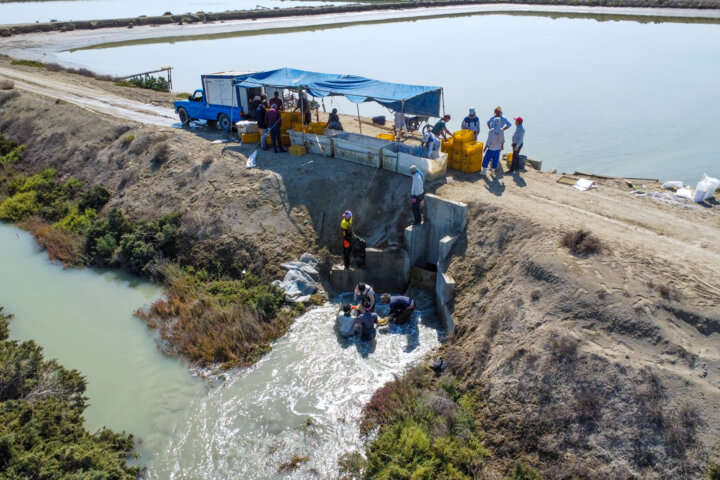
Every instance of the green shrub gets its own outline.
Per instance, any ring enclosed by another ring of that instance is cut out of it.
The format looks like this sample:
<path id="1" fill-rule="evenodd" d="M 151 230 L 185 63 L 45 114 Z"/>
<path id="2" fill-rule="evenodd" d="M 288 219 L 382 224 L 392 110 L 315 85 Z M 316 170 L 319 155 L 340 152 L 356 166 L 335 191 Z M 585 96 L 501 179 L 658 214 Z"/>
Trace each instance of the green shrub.
<path id="1" fill-rule="evenodd" d="M 3 472 L 2 478 L 62 478 L 134 480 L 140 474 L 140 468 L 127 466 L 127 458 L 134 447 L 133 436 L 125 434 L 117 434 L 105 428 L 92 435 L 83 428 L 83 412 L 85 408 L 85 379 L 75 370 L 67 370 L 54 361 L 45 361 L 41 348 L 31 341 L 21 343 L 7 339 L 7 318 L 0 307 L 0 468 Z"/>
<path id="2" fill-rule="evenodd" d="M 78 202 L 78 207 L 79 211 L 84 211 L 88 209 L 92 209 L 98 212 L 109 200 L 111 195 L 109 191 L 103 187 L 95 185 L 82 194 Z"/>
<path id="3" fill-rule="evenodd" d="M 146 77 L 135 77 L 124 81 L 116 82 L 116 85 L 149 89 L 157 91 L 168 92 L 170 91 L 168 81 L 162 77 L 148 76 Z"/>
<path id="4" fill-rule="evenodd" d="M 121 140 L 121 145 L 122 143 L 123 148 L 127 148 L 133 141 L 135 139 L 135 135 L 131 134 L 129 134 L 124 136 Z"/>
<path id="5" fill-rule="evenodd" d="M 34 67 L 39 68 L 45 68 L 45 64 L 41 62 L 32 60 L 24 60 L 20 59 L 22 60 L 14 60 L 10 63 L 13 65 L 17 65 Z"/>
<path id="6" fill-rule="evenodd" d="M 71 206 L 67 215 L 54 225 L 56 227 L 65 231 L 85 234 L 93 224 L 97 217 L 97 212 L 91 208 L 87 208 L 80 214 L 78 206 Z"/>
<path id="7" fill-rule="evenodd" d="M 37 194 L 33 191 L 18 193 L 0 203 L 0 220 L 4 220 L 13 222 L 17 222 L 39 212 L 41 206 L 37 199 Z"/>
<path id="8" fill-rule="evenodd" d="M 508 480 L 543 480 L 541 475 L 535 470 L 529 466 L 521 462 L 517 462 L 514 466 L 512 473 Z"/>
<path id="9" fill-rule="evenodd" d="M 25 147 L 5 138 L 1 133 L 0 135 L 0 165 L 6 165 L 15 163 L 21 160 Z"/>
<path id="10" fill-rule="evenodd" d="M 720 480 L 720 464 L 712 462 L 711 462 L 705 476 L 706 476 L 707 480 Z"/>

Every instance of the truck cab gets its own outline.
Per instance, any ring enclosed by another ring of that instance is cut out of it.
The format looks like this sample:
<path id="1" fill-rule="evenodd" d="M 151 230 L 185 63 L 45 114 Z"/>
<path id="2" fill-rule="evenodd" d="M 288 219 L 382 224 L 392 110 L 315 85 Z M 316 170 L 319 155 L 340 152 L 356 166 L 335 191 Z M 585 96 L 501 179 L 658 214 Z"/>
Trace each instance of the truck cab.
<path id="1" fill-rule="evenodd" d="M 264 90 L 260 87 L 254 88 L 246 88 L 235 85 L 237 78 L 247 76 L 250 72 L 221 72 L 201 76 L 202 89 L 197 89 L 187 100 L 174 102 L 175 111 L 178 115 L 180 121 L 184 126 L 193 120 L 206 120 L 209 126 L 218 126 L 222 130 L 229 133 L 235 122 L 251 117 L 255 113 L 250 111 L 250 105 L 253 98 L 262 94 Z"/>

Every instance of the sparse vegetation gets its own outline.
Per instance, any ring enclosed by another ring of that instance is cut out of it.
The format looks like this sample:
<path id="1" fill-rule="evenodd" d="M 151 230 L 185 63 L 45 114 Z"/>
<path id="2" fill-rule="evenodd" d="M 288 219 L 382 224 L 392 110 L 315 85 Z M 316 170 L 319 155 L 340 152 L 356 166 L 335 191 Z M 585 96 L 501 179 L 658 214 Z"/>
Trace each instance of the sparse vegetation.
<path id="1" fill-rule="evenodd" d="M 570 232 L 565 235 L 562 240 L 562 244 L 569 249 L 576 255 L 587 255 L 599 253 L 602 249 L 600 240 L 588 231 L 581 229 L 574 232 Z"/>
<path id="2" fill-rule="evenodd" d="M 190 93 L 186 92 L 180 92 L 175 95 L 175 97 L 181 99 L 188 99 L 191 95 Z"/>
<path id="3" fill-rule="evenodd" d="M 115 85 L 121 86 L 141 88 L 149 89 L 157 91 L 166 92 L 170 91 L 168 82 L 164 77 L 147 76 L 142 77 L 135 77 L 122 81 L 117 81 Z"/>
<path id="4" fill-rule="evenodd" d="M 378 428 L 377 438 L 370 443 L 367 449 L 367 460 L 363 466 L 364 478 L 442 478 L 465 479 L 477 478 L 483 465 L 483 459 L 489 454 L 479 440 L 475 417 L 479 408 L 477 398 L 474 393 L 459 391 L 451 378 L 442 379 L 445 384 L 435 379 L 429 369 L 417 367 L 408 372 L 405 376 L 387 384 L 376 392 L 363 410 L 361 430 L 368 433 Z M 356 473 L 361 459 L 345 457 L 346 468 L 351 466 Z"/>
<path id="5" fill-rule="evenodd" d="M 0 133 L 0 165 L 7 165 L 15 163 L 21 160 L 25 147 L 14 142 L 6 138 Z"/>
<path id="6" fill-rule="evenodd" d="M 45 68 L 45 64 L 41 62 L 32 60 L 26 60 L 21 59 L 17 60 L 13 60 L 11 63 L 12 65 L 16 65 L 32 67 L 41 68 Z"/>
<path id="7" fill-rule="evenodd" d="M 121 141 L 123 148 L 127 148 L 133 141 L 135 139 L 135 135 L 131 134 L 128 134 L 123 137 Z"/>
<path id="8" fill-rule="evenodd" d="M 152 159 L 151 160 L 152 164 L 159 165 L 165 163 L 169 159 L 170 155 L 170 150 L 169 146 L 167 142 L 162 142 L 157 144 L 154 150 Z"/>
<path id="9" fill-rule="evenodd" d="M 578 342 L 575 338 L 568 336 L 556 336 L 551 339 L 548 344 L 548 348 L 552 358 L 556 361 L 569 363 L 574 361 L 577 357 L 577 350 Z"/>
<path id="10" fill-rule="evenodd" d="M 19 343 L 8 339 L 8 316 L 4 315 L 0 306 L 0 465 L 4 478 L 64 478 L 134 480 L 139 475 L 140 469 L 126 465 L 134 445 L 133 437 L 124 433 L 118 434 L 104 428 L 93 434 L 84 429 L 82 414 L 86 407 L 84 394 L 86 386 L 84 378 L 75 370 L 67 370 L 54 361 L 45 361 L 41 347 L 30 341 Z"/>
<path id="11" fill-rule="evenodd" d="M 707 480 L 720 480 L 720 464 L 712 462 L 711 463 L 707 471 L 705 476 Z"/>
<path id="12" fill-rule="evenodd" d="M 13 89 L 15 85 L 13 81 L 5 79 L 0 79 L 0 90 L 11 90 Z"/>
<path id="13" fill-rule="evenodd" d="M 278 472 L 291 472 L 295 470 L 300 467 L 303 463 L 307 462 L 310 456 L 303 456 L 295 454 L 290 460 L 281 464 L 278 468 Z"/>
<path id="14" fill-rule="evenodd" d="M 514 466 L 512 473 L 508 480 L 543 480 L 542 476 L 536 471 L 532 468 L 522 462 L 517 462 Z"/>

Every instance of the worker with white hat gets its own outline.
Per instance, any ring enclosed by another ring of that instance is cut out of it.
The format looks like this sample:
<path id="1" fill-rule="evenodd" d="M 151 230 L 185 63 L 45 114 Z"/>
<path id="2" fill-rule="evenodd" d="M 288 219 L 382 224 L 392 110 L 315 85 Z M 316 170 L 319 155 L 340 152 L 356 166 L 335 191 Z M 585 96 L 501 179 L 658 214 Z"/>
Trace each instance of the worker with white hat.
<path id="1" fill-rule="evenodd" d="M 430 159 L 435 159 L 439 157 L 441 142 L 437 136 L 431 131 L 424 134 L 422 141 L 423 151 L 423 155 Z"/>
<path id="2" fill-rule="evenodd" d="M 475 140 L 477 140 L 477 137 L 480 131 L 479 117 L 476 116 L 475 108 L 469 108 L 469 115 L 465 117 L 461 124 L 461 128 L 465 130 L 470 130 L 474 132 Z"/>

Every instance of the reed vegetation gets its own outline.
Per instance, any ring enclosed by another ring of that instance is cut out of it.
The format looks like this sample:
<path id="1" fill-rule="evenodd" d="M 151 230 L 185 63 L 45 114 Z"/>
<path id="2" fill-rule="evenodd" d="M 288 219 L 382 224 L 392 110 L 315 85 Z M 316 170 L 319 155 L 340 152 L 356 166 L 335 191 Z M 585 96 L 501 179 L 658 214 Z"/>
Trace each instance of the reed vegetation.
<path id="1" fill-rule="evenodd" d="M 46 361 L 41 348 L 32 341 L 20 342 L 8 340 L 8 316 L 4 315 L 0 306 L 0 473 L 0 477 L 11 479 L 57 479 L 61 478 L 135 480 L 141 470 L 126 463 L 135 444 L 132 435 L 115 433 L 104 428 L 92 434 L 83 428 L 83 414 L 86 407 L 84 394 L 86 386 L 84 377 L 77 370 L 67 370 L 54 360 Z"/>

